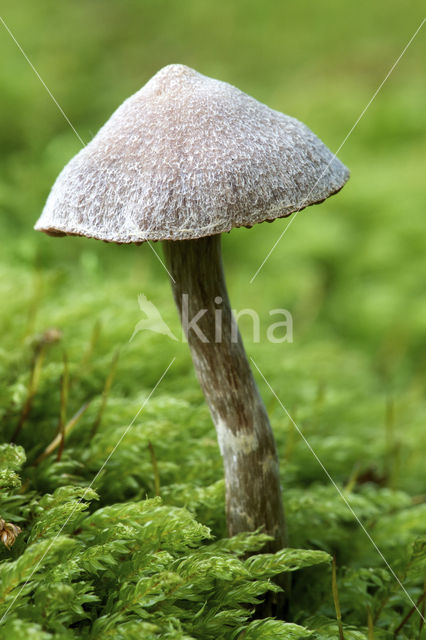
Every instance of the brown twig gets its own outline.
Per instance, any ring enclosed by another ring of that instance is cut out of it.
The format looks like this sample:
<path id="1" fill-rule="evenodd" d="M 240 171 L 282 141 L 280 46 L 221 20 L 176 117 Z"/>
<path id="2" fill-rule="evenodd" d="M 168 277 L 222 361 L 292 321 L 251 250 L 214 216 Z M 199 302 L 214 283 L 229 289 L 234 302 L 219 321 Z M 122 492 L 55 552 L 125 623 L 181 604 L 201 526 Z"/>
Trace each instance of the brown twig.
<path id="1" fill-rule="evenodd" d="M 360 472 L 360 466 L 359 462 L 355 462 L 347 482 L 344 488 L 344 492 L 347 493 L 351 493 L 356 485 Z"/>
<path id="2" fill-rule="evenodd" d="M 150 453 L 152 466 L 153 467 L 154 481 L 155 495 L 156 497 L 160 496 L 160 479 L 159 475 L 158 464 L 154 448 L 150 440 L 148 443 L 148 448 Z"/>
<path id="3" fill-rule="evenodd" d="M 107 377 L 105 381 L 104 388 L 102 394 L 101 402 L 98 413 L 93 424 L 90 434 L 89 439 L 92 439 L 97 432 L 101 423 L 104 412 L 106 406 L 118 361 L 120 353 L 120 349 L 117 349 L 113 357 L 110 369 Z"/>
<path id="4" fill-rule="evenodd" d="M 336 618 L 338 626 L 339 634 L 339 640 L 345 640 L 344 635 L 342 621 L 340 605 L 338 591 L 337 581 L 336 560 L 335 556 L 333 556 L 332 565 L 332 590 L 334 603 L 336 614 Z"/>
<path id="5" fill-rule="evenodd" d="M 397 488 L 400 474 L 400 466 L 401 444 L 396 435 L 395 426 L 395 404 L 393 398 L 388 398 L 386 405 L 385 416 L 386 445 L 385 454 L 385 474 L 389 488 L 394 490 Z"/>
<path id="6" fill-rule="evenodd" d="M 368 607 L 367 610 L 367 615 L 368 635 L 368 640 L 374 640 L 374 625 L 373 618 L 370 607 Z"/>
<path id="7" fill-rule="evenodd" d="M 422 633 L 425 621 L 426 604 L 426 600 L 424 597 L 423 600 L 421 604 L 421 613 L 419 627 L 419 640 L 421 640 Z M 426 593 L 426 573 L 425 571 L 424 584 L 424 593 Z"/>
<path id="8" fill-rule="evenodd" d="M 34 352 L 32 363 L 30 376 L 27 388 L 27 396 L 17 425 L 11 437 L 11 442 L 14 442 L 20 433 L 30 413 L 32 406 L 39 384 L 44 357 L 48 346 L 60 340 L 62 336 L 61 331 L 55 328 L 51 328 L 41 334 L 36 336 L 33 344 Z"/>
<path id="9" fill-rule="evenodd" d="M 60 437 L 60 441 L 57 454 L 57 461 L 60 461 L 64 449 L 65 441 L 65 430 L 67 406 L 68 402 L 69 380 L 69 374 L 67 357 L 64 351 L 63 358 L 63 373 L 61 377 L 60 404 L 60 412 L 58 428 L 58 434 Z"/>
<path id="10" fill-rule="evenodd" d="M 35 395 L 37 391 L 42 367 L 46 349 L 46 344 L 43 343 L 37 350 L 33 360 L 30 376 L 27 388 L 27 396 L 17 425 L 11 437 L 11 442 L 15 442 L 23 427 L 30 413 Z"/>
<path id="11" fill-rule="evenodd" d="M 61 434 L 57 434 L 52 442 L 46 448 L 43 453 L 39 455 L 37 459 L 34 462 L 32 466 L 36 466 L 49 456 L 60 445 L 61 439 Z M 67 423 L 64 428 L 64 436 L 68 435 L 72 429 L 77 423 L 81 417 L 85 412 L 89 406 L 91 402 L 91 400 L 83 404 L 82 406 Z"/>
<path id="12" fill-rule="evenodd" d="M 423 602 L 426 597 L 426 591 L 424 591 L 418 599 L 414 606 L 409 610 L 409 611 L 395 630 L 394 633 L 394 638 L 396 638 L 399 632 L 404 626 L 410 618 L 415 611 L 418 610 L 419 605 Z"/>

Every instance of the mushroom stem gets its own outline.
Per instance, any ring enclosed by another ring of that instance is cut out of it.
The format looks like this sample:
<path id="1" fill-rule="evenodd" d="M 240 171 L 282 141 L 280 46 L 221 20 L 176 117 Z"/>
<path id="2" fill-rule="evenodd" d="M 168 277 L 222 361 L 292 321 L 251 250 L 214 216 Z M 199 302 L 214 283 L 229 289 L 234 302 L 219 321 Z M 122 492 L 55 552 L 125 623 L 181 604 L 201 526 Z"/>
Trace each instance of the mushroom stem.
<path id="1" fill-rule="evenodd" d="M 274 538 L 263 550 L 273 552 L 286 546 L 286 533 L 276 445 L 266 410 L 253 377 L 238 328 L 230 307 L 222 265 L 220 234 L 193 240 L 167 241 L 163 243 L 175 301 L 179 311 L 184 332 L 187 338 L 198 379 L 207 401 L 216 430 L 220 449 L 224 463 L 228 533 L 232 536 L 240 532 L 261 529 Z"/>

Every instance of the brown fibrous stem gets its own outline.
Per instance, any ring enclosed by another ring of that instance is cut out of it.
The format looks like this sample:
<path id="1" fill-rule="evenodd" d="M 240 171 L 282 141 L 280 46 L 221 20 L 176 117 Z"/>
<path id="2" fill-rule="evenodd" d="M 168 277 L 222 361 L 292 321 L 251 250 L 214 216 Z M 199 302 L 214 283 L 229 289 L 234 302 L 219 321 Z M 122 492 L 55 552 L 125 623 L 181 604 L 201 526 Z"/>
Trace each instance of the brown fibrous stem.
<path id="1" fill-rule="evenodd" d="M 207 402 L 216 430 L 224 465 L 226 492 L 227 525 L 229 535 L 260 529 L 274 539 L 263 550 L 273 552 L 286 546 L 286 532 L 276 445 L 266 410 L 256 385 L 230 305 L 222 266 L 220 234 L 193 240 L 171 241 L 164 242 L 165 257 L 171 280 L 174 297 L 190 349 L 196 373 Z"/>

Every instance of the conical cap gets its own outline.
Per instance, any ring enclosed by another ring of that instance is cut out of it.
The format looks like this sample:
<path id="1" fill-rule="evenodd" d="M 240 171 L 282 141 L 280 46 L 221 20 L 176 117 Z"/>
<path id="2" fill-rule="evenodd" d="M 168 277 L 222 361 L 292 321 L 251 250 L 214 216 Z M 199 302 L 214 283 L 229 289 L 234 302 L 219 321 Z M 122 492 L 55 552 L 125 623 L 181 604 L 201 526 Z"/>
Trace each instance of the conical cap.
<path id="1" fill-rule="evenodd" d="M 65 167 L 54 184 L 42 214 L 34 228 L 48 233 L 80 235 L 118 243 L 140 242 L 146 240 L 171 240 L 192 239 L 228 231 L 235 227 L 250 226 L 263 221 L 271 221 L 323 200 L 340 190 L 349 177 L 348 170 L 307 126 L 293 118 L 271 109 L 228 83 L 209 78 L 183 65 L 169 65 L 161 70 L 143 87 L 120 106 L 92 140 Z"/>

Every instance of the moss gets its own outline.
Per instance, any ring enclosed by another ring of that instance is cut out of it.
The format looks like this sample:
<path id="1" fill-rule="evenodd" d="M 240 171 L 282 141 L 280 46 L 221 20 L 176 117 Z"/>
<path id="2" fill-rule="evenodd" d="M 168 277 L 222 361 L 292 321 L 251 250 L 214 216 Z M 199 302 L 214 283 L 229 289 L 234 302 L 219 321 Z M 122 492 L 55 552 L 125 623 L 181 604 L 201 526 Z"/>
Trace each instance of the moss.
<path id="1" fill-rule="evenodd" d="M 247 349 L 389 563 L 384 562 L 269 389 L 259 380 L 277 438 L 291 547 L 300 550 L 298 569 L 292 573 L 292 596 L 286 622 L 252 620 L 252 611 L 272 585 L 276 565 L 288 570 L 284 558 L 256 557 L 256 571 L 243 557 L 261 546 L 261 536 L 226 539 L 222 466 L 212 425 L 193 372 L 186 344 L 146 331 L 129 340 L 141 316 L 136 296 L 141 293 L 153 301 L 176 336 L 180 331 L 165 272 L 148 247 L 119 247 L 76 238 L 50 239 L 31 231 L 54 178 L 80 144 L 5 31 L 0 52 L 8 62 L 0 68 L 1 100 L 0 221 L 2 252 L 0 267 L 0 440 L 0 518 L 23 529 L 12 548 L 0 547 L 2 633 L 42 640 L 97 637 L 201 639 L 336 637 L 337 633 L 329 562 L 316 563 L 325 553 L 336 556 L 340 605 L 346 638 L 369 638 L 368 619 L 378 640 L 391 638 L 420 597 L 424 589 L 424 501 L 425 399 L 424 210 L 424 84 L 417 82 L 423 41 L 417 39 L 342 150 L 341 158 L 352 170 L 352 179 L 339 196 L 298 216 L 252 284 L 248 283 L 286 225 L 285 220 L 224 236 L 224 254 L 233 308 L 254 307 L 261 317 L 262 341 L 253 343 L 249 321 L 241 325 Z M 167 6 L 164 2 L 78 3 L 5 2 L 4 17 L 84 139 L 88 140 L 115 107 L 164 64 L 179 61 L 231 82 L 273 106 L 303 120 L 335 150 L 419 22 L 420 3 L 336 8 L 332 0 L 316 5 L 246 2 L 208 4 L 194 0 Z M 281 306 L 294 314 L 294 342 L 275 345 L 264 339 L 270 311 Z M 70 379 L 65 421 L 68 431 L 60 460 L 57 447 L 43 454 L 58 434 L 64 351 L 67 355 Z M 35 386 L 30 381 L 43 336 L 51 328 L 61 331 L 61 339 L 45 345 Z M 419 637 L 419 615 L 414 612 L 400 628 L 398 639 Z M 90 435 L 100 413 L 105 384 L 118 348 L 120 355 L 96 434 Z M 172 366 L 129 430 L 133 419 L 174 357 Z M 21 420 L 15 447 L 6 444 Z"/>

